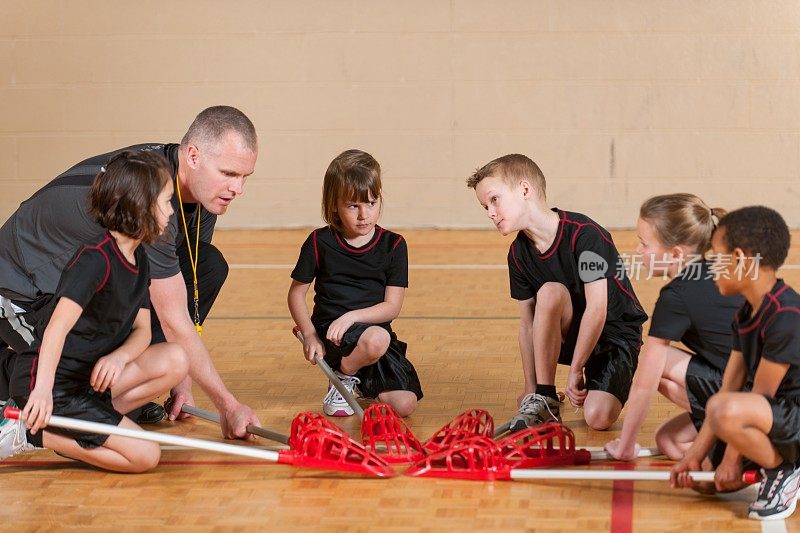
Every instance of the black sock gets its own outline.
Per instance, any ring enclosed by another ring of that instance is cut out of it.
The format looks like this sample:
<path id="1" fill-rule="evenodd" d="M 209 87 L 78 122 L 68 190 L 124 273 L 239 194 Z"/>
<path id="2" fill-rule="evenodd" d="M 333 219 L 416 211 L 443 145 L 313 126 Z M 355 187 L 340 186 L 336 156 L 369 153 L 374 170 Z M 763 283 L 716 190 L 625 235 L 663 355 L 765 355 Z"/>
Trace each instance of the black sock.
<path id="1" fill-rule="evenodd" d="M 535 393 L 548 397 L 557 401 L 558 399 L 555 385 L 544 385 L 538 384 L 537 383 Z"/>
<path id="2" fill-rule="evenodd" d="M 26 430 L 26 434 L 27 442 L 38 448 L 43 448 L 43 430 L 38 431 L 35 435 L 31 434 L 30 430 Z"/>

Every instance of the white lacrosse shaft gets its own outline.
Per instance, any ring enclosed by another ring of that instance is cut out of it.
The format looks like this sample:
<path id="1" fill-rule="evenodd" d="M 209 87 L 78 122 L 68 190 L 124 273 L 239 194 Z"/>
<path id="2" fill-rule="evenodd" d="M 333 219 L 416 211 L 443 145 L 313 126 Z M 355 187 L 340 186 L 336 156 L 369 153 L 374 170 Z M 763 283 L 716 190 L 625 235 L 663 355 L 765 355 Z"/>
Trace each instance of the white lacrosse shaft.
<path id="1" fill-rule="evenodd" d="M 613 460 L 609 453 L 602 448 L 596 449 L 589 449 L 593 461 Z M 637 458 L 655 457 L 657 456 L 664 455 L 655 447 L 650 448 L 641 448 L 638 453 Z M 510 422 L 507 422 L 498 427 L 494 434 L 496 439 L 501 437 L 510 430 Z"/>
<path id="2" fill-rule="evenodd" d="M 579 469 L 511 469 L 510 474 L 510 479 L 517 480 L 602 480 L 625 481 L 670 481 L 670 471 L 660 470 L 601 470 Z M 714 482 L 715 471 L 691 471 L 687 473 L 694 482 Z M 752 484 L 760 481 L 760 475 L 758 471 L 751 470 L 743 472 L 742 481 L 748 484 Z"/>
<path id="3" fill-rule="evenodd" d="M 74 430 L 82 432 L 119 436 L 171 445 L 175 445 L 227 454 L 261 459 L 273 462 L 284 462 L 278 452 L 228 444 L 205 440 L 143 430 L 132 429 L 58 416 L 51 416 L 49 421 L 48 426 Z M 19 409 L 6 407 L 4 411 L 5 418 L 23 420 Z"/>
<path id="4" fill-rule="evenodd" d="M 538 479 L 543 480 L 619 480 L 642 481 L 670 481 L 670 471 L 642 470 L 599 470 L 577 469 L 512 469 L 510 473 L 511 479 L 522 480 Z M 690 471 L 689 475 L 693 481 L 714 481 L 714 471 Z"/>

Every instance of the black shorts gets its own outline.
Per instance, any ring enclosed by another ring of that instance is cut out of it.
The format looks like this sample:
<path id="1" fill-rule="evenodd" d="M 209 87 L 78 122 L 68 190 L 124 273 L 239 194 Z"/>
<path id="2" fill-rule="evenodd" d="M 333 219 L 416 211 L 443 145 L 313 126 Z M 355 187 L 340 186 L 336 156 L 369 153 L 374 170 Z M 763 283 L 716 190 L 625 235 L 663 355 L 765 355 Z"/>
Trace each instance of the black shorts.
<path id="1" fill-rule="evenodd" d="M 705 409 L 709 398 L 718 392 L 721 385 L 723 372 L 715 368 L 702 358 L 693 355 L 688 364 L 685 379 L 685 385 L 690 407 L 690 417 L 695 429 L 699 432 L 706 415 Z"/>
<path id="2" fill-rule="evenodd" d="M 103 393 L 96 392 L 88 385 L 60 391 L 57 387 L 53 392 L 53 415 L 118 426 L 124 416 L 113 408 L 110 388 Z M 82 448 L 95 448 L 103 445 L 108 440 L 108 435 L 85 433 L 62 428 L 48 427 L 46 431 L 73 438 Z M 24 408 L 29 397 L 15 396 L 13 399 L 20 409 Z"/>
<path id="3" fill-rule="evenodd" d="M 360 381 L 358 388 L 362 395 L 367 398 L 375 398 L 380 394 L 387 391 L 402 390 L 413 392 L 419 401 L 423 398 L 423 394 L 417 373 L 410 361 L 406 357 L 407 344 L 399 340 L 391 328 L 383 325 L 377 325 L 389 331 L 391 339 L 388 350 L 378 361 L 371 365 L 361 368 L 355 375 Z M 342 358 L 347 357 L 356 347 L 360 337 L 372 324 L 356 323 L 347 330 L 342 339 L 341 345 L 337 346 L 325 338 L 327 328 L 318 328 L 317 331 L 325 346 L 326 353 L 324 359 L 334 370 L 339 370 Z"/>
<path id="4" fill-rule="evenodd" d="M 16 354 L 7 347 L 4 347 L 2 341 L 0 341 L 0 399 L 6 399 L 10 397 L 10 388 L 9 386 L 12 376 Z"/>
<path id="5" fill-rule="evenodd" d="M 706 406 L 709 399 L 719 391 L 722 381 L 722 371 L 713 367 L 706 361 L 693 354 L 688 364 L 685 379 L 685 386 L 690 407 L 689 415 L 694 428 L 699 432 L 706 417 Z M 718 439 L 709 452 L 708 457 L 714 469 L 720 465 L 726 450 L 726 443 Z M 745 469 L 751 469 L 752 463 L 744 457 Z"/>
<path id="6" fill-rule="evenodd" d="M 613 395 L 624 405 L 628 398 L 633 379 L 638 363 L 638 357 L 641 344 L 627 341 L 608 338 L 601 336 L 584 366 L 584 377 L 587 390 L 596 390 L 606 392 Z M 580 324 L 580 317 L 574 320 L 566 339 L 561 348 L 558 362 L 568 366 L 572 360 Z"/>
<path id="7" fill-rule="evenodd" d="M 726 451 L 727 445 L 725 442 L 718 439 L 712 447 L 707 457 L 711 463 L 714 470 L 720 465 L 724 457 Z M 759 470 L 761 467 L 747 457 L 742 456 L 741 459 L 743 472 L 754 470 Z"/>
<path id="8" fill-rule="evenodd" d="M 800 396 L 774 398 L 766 397 L 772 409 L 773 421 L 768 437 L 771 442 L 786 462 L 796 464 L 800 458 Z"/>

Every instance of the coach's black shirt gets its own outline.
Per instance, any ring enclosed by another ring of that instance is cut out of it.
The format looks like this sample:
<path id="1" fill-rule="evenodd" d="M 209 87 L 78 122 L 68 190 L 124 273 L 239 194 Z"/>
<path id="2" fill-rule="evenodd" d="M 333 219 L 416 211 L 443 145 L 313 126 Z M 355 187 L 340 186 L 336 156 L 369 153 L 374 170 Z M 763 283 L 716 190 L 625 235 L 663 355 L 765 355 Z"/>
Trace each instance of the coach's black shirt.
<path id="1" fill-rule="evenodd" d="M 638 348 L 641 343 L 642 323 L 648 318 L 635 294 L 610 234 L 591 219 L 581 214 L 553 209 L 560 217 L 556 238 L 550 248 L 543 253 L 539 252 L 533 243 L 522 230 L 511 244 L 508 256 L 511 298 L 522 301 L 533 298 L 544 283 L 555 282 L 566 286 L 571 296 L 573 308 L 573 320 L 580 321 L 586 306 L 584 284 L 604 278 L 608 279 L 608 298 L 606 322 L 602 331 L 603 337 L 634 344 Z"/>
<path id="2" fill-rule="evenodd" d="M 88 213 L 88 196 L 94 177 L 113 156 L 123 150 L 156 152 L 167 159 L 174 182 L 178 167 L 178 144 L 140 144 L 91 157 L 75 165 L 54 179 L 23 203 L 0 228 L 0 293 L 12 299 L 27 302 L 45 294 L 52 294 L 58 285 L 62 270 L 75 252 L 79 243 L 94 242 L 106 232 Z M 175 213 L 170 217 L 162 239 L 154 243 L 143 245 L 147 251 L 150 274 L 154 279 L 168 278 L 180 272 L 178 250 L 186 247 L 184 232 L 180 218 L 177 190 L 171 199 Z M 192 246 L 194 242 L 198 213 L 201 219 L 200 240 L 210 243 L 217 217 L 196 204 L 184 204 Z"/>
<path id="3" fill-rule="evenodd" d="M 107 232 L 97 244 L 81 247 L 67 264 L 53 298 L 40 310 L 29 314 L 34 320 L 35 340 L 30 351 L 19 355 L 15 364 L 15 378 L 12 382 L 12 395 L 20 394 L 27 395 L 34 384 L 37 367 L 38 352 L 46 327 L 59 300 L 64 297 L 78 304 L 84 311 L 66 338 L 56 373 L 56 384 L 72 383 L 87 384 L 97 360 L 115 350 L 128 338 L 139 309 L 149 308 L 149 267 L 145 250 L 141 245 L 135 251 L 136 264 L 131 264 L 122 254 L 112 236 Z"/>
<path id="4" fill-rule="evenodd" d="M 310 320 L 319 329 L 326 329 L 330 323 L 349 311 L 371 307 L 384 301 L 386 286 L 408 287 L 408 258 L 406 242 L 402 236 L 376 225 L 374 235 L 368 243 L 360 247 L 354 247 L 348 244 L 341 235 L 330 226 L 317 229 L 310 234 L 302 246 L 298 260 L 290 276 L 299 283 L 314 283 L 314 309 Z"/>
<path id="5" fill-rule="evenodd" d="M 733 349 L 742 353 L 746 365 L 749 383 L 753 382 L 758 365 L 762 358 L 778 363 L 790 364 L 787 372 L 776 393 L 776 397 L 800 395 L 800 296 L 780 278 L 764 298 L 755 315 L 749 301 L 745 303 L 736 315 L 734 323 Z"/>
<path id="6" fill-rule="evenodd" d="M 707 261 L 701 260 L 687 264 L 681 272 L 661 289 L 651 320 L 649 335 L 655 337 L 672 341 L 680 341 L 695 354 L 713 367 L 721 371 L 726 365 L 731 351 L 732 339 L 730 326 L 738 310 L 744 302 L 744 298 L 740 296 L 722 296 L 715 285 L 710 265 Z"/>

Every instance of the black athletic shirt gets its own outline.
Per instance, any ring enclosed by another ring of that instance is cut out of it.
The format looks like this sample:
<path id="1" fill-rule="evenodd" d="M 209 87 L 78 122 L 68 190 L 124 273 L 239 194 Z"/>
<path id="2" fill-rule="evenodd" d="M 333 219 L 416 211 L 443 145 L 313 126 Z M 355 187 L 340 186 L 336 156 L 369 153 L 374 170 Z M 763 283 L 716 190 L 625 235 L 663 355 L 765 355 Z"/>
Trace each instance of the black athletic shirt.
<path id="1" fill-rule="evenodd" d="M 606 322 L 602 331 L 603 337 L 634 344 L 638 347 L 641 343 L 642 323 L 648 318 L 637 298 L 610 234 L 587 216 L 554 208 L 560 219 L 556 237 L 550 248 L 541 254 L 524 232 L 520 231 L 510 247 L 508 257 L 511 297 L 522 302 L 534 297 L 545 282 L 556 282 L 566 286 L 571 296 L 573 308 L 573 320 L 580 320 L 586 307 L 584 284 L 604 278 L 608 279 L 608 298 Z"/>
<path id="2" fill-rule="evenodd" d="M 702 260 L 687 264 L 680 274 L 671 280 L 661 290 L 652 315 L 649 332 L 650 336 L 673 341 L 680 341 L 695 354 L 714 368 L 723 371 L 731 352 L 732 341 L 730 325 L 745 299 L 740 296 L 723 297 L 715 285 L 710 265 L 707 261 Z"/>
<path id="3" fill-rule="evenodd" d="M 78 304 L 84 311 L 66 338 L 56 373 L 56 384 L 87 384 L 97 360 L 119 347 L 128 337 L 139 310 L 149 308 L 149 267 L 145 250 L 141 245 L 135 251 L 136 265 L 131 264 L 122 254 L 112 236 L 107 232 L 97 244 L 82 246 L 69 261 L 62 275 L 54 297 L 40 310 L 32 313 L 34 320 L 35 340 L 31 350 L 19 355 L 15 367 L 15 377 L 12 381 L 13 394 L 29 394 L 34 384 L 38 359 L 38 352 L 46 328 L 59 299 L 64 297 Z"/>
<path id="4" fill-rule="evenodd" d="M 158 152 L 167 159 L 174 180 L 178 166 L 178 144 L 140 144 L 85 159 L 57 177 L 22 204 L 0 229 L 0 293 L 14 300 L 31 301 L 44 294 L 52 294 L 58 284 L 62 271 L 77 249 L 78 243 L 94 242 L 106 231 L 88 215 L 87 197 L 94 177 L 113 156 L 123 150 Z M 150 275 L 156 279 L 170 277 L 180 272 L 176 248 L 186 246 L 176 191 L 172 200 L 175 213 L 171 216 L 162 239 L 151 245 L 145 245 L 150 265 Z M 201 212 L 201 240 L 211 243 L 216 217 L 195 204 L 184 204 L 192 245 L 197 223 L 197 210 Z"/>
<path id="5" fill-rule="evenodd" d="M 780 278 L 764 299 L 754 316 L 749 301 L 745 303 L 736 315 L 734 323 L 733 349 L 742 352 L 747 369 L 748 382 L 752 383 L 761 358 L 778 363 L 786 363 L 790 365 L 787 372 L 776 393 L 776 397 L 800 395 L 800 296 Z"/>
<path id="6" fill-rule="evenodd" d="M 314 280 L 314 308 L 311 321 L 319 329 L 326 329 L 330 323 L 349 311 L 371 307 L 384 301 L 386 286 L 408 287 L 408 259 L 406 242 L 402 236 L 376 225 L 374 235 L 368 243 L 357 248 L 347 244 L 343 237 L 330 226 L 313 230 L 302 246 L 297 263 L 290 276 L 299 283 L 310 283 Z"/>

